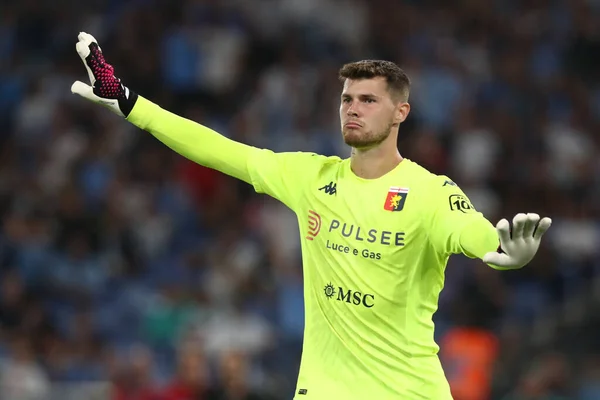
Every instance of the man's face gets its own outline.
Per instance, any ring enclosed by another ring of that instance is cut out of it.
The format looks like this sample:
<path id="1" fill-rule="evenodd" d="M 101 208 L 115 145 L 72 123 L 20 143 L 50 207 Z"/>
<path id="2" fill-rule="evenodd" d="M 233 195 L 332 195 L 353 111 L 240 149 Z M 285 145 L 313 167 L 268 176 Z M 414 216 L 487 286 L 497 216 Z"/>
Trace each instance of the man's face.
<path id="1" fill-rule="evenodd" d="M 394 123 L 398 123 L 397 106 L 387 89 L 387 81 L 382 77 L 354 80 L 346 79 L 341 97 L 340 114 L 341 128 L 345 143 L 354 148 L 367 148 L 375 146 L 381 143 L 389 136 Z"/>

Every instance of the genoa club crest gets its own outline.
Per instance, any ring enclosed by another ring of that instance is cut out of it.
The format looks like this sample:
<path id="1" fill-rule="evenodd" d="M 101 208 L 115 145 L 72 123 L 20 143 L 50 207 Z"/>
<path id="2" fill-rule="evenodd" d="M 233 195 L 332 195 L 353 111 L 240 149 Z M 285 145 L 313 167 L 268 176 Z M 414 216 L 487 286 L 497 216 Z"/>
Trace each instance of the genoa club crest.
<path id="1" fill-rule="evenodd" d="M 409 189 L 407 188 L 395 187 L 391 187 L 388 192 L 384 205 L 384 209 L 388 211 L 401 211 L 404 207 L 405 202 L 408 195 Z"/>

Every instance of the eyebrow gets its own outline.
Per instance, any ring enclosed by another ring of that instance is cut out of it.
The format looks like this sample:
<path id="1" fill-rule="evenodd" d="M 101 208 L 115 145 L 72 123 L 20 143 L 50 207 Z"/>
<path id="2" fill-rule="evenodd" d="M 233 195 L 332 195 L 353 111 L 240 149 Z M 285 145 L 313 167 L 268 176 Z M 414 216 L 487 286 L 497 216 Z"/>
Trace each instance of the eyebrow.
<path id="1" fill-rule="evenodd" d="M 355 97 L 362 98 L 374 98 L 376 99 L 380 97 L 372 93 L 361 93 L 363 94 L 359 94 Z M 342 93 L 341 96 L 343 98 L 349 98 L 353 97 L 353 96 L 347 93 Z"/>

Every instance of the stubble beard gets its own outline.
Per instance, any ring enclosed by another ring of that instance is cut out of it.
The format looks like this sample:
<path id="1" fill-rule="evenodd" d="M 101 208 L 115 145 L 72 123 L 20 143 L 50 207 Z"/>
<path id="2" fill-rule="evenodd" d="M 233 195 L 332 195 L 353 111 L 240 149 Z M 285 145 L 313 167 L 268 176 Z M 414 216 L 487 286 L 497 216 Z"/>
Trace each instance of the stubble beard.
<path id="1" fill-rule="evenodd" d="M 361 149 L 374 147 L 380 144 L 386 140 L 389 136 L 391 132 L 393 126 L 393 122 L 390 122 L 388 126 L 380 131 L 374 133 L 373 131 L 363 132 L 359 131 L 361 130 L 350 129 L 345 134 L 343 129 L 342 132 L 343 137 L 346 144 L 353 148 Z"/>

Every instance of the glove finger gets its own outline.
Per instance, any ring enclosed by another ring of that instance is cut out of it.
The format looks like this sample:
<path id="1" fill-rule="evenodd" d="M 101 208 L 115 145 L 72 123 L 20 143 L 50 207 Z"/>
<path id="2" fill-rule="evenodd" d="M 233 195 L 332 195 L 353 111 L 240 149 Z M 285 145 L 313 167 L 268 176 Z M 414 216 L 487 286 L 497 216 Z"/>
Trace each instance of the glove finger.
<path id="1" fill-rule="evenodd" d="M 496 228 L 501 244 L 502 245 L 509 242 L 510 240 L 510 226 L 509 222 L 505 219 L 502 219 L 497 223 Z"/>
<path id="2" fill-rule="evenodd" d="M 115 113 L 121 117 L 125 117 L 119 106 L 119 100 L 115 99 L 110 99 L 104 98 L 97 96 L 94 92 L 94 88 L 80 81 L 77 81 L 72 84 L 71 89 L 72 93 L 77 94 L 91 101 L 102 105 L 108 108 Z"/>
<path id="3" fill-rule="evenodd" d="M 545 217 L 540 220 L 540 221 L 535 232 L 533 237 L 538 240 L 542 238 L 542 237 L 550 227 L 552 223 L 552 222 L 551 218 Z"/>
<path id="4" fill-rule="evenodd" d="M 76 49 L 86 69 L 91 85 L 94 86 L 97 78 L 90 67 L 91 58 L 95 59 L 95 55 L 92 51 L 92 46 L 96 46 L 101 53 L 101 50 L 96 39 L 91 35 L 84 32 L 80 32 L 78 36 L 79 41 L 76 45 Z"/>
<path id="5" fill-rule="evenodd" d="M 531 239 L 533 236 L 536 227 L 540 219 L 539 215 L 534 213 L 529 213 L 525 216 L 527 217 L 524 228 L 523 233 L 523 238 L 527 239 Z"/>
<path id="6" fill-rule="evenodd" d="M 92 57 L 90 47 L 84 41 L 80 41 L 76 43 L 76 49 L 80 57 L 87 72 L 90 83 L 93 87 L 96 81 L 96 79 L 93 73 L 88 64 L 88 57 Z"/>
<path id="7" fill-rule="evenodd" d="M 85 43 L 87 42 L 82 41 L 78 41 L 76 44 L 76 48 L 77 52 L 84 63 L 85 63 L 86 58 L 88 57 L 90 53 L 90 49 L 88 44 Z"/>
<path id="8" fill-rule="evenodd" d="M 504 267 L 510 265 L 510 259 L 508 255 L 506 254 L 494 252 L 489 252 L 484 255 L 483 259 L 482 259 L 484 263 L 493 265 L 501 267 Z"/>
<path id="9" fill-rule="evenodd" d="M 88 47 L 91 43 L 95 43 L 98 44 L 98 43 L 94 36 L 88 33 L 84 32 L 80 32 L 78 36 L 78 39 L 83 42 L 86 42 Z"/>
<path id="10" fill-rule="evenodd" d="M 523 213 L 519 213 L 513 218 L 512 237 L 513 240 L 523 238 L 523 234 L 525 226 L 527 220 L 527 216 Z"/>
<path id="11" fill-rule="evenodd" d="M 71 89 L 71 93 L 77 94 L 89 100 L 94 101 L 98 98 L 97 97 L 93 92 L 93 88 L 91 86 L 80 81 L 76 81 L 72 84 Z"/>

